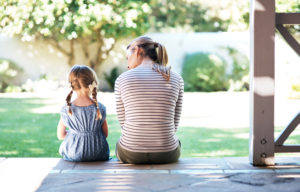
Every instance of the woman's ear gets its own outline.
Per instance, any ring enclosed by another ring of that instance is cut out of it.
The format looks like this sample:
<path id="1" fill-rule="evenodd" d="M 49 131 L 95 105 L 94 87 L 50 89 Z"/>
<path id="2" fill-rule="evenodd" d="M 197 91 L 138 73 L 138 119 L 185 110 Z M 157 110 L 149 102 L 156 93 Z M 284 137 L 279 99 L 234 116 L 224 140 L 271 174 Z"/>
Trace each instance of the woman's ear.
<path id="1" fill-rule="evenodd" d="M 138 57 L 140 53 L 140 49 L 137 45 L 136 50 L 136 56 L 138 59 Z"/>
<path id="2" fill-rule="evenodd" d="M 140 57 L 138 58 L 143 59 L 145 56 L 145 50 L 142 48 L 137 46 L 137 57 Z"/>

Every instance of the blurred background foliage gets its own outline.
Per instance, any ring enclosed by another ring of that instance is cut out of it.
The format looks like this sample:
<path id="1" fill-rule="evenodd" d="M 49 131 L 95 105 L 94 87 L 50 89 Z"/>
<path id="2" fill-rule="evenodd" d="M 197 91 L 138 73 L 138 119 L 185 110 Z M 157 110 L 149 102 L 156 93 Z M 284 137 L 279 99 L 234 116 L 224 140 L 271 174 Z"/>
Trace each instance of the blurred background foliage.
<path id="1" fill-rule="evenodd" d="M 185 82 L 185 91 L 205 91 L 209 92 L 214 91 L 226 91 L 229 86 L 226 73 L 226 63 L 222 58 L 216 54 L 210 53 L 203 53 L 202 52 L 198 53 L 188 54 L 185 58 L 183 67 L 182 76 Z"/>
<path id="2" fill-rule="evenodd" d="M 118 77 L 121 73 L 118 71 L 118 67 L 114 67 L 109 73 L 105 73 L 104 76 L 105 79 L 109 86 L 110 86 L 111 90 L 114 90 L 115 82 Z"/>
<path id="3" fill-rule="evenodd" d="M 214 32 L 225 31 L 230 32 L 247 31 L 249 27 L 249 1 L 233 0 L 212 1 L 210 0 L 146 0 L 142 1 L 128 0 L 54 0 L 34 0 L 30 1 L 20 0 L 0 0 L 0 33 L 20 38 L 24 41 L 42 40 L 50 44 L 68 58 L 68 63 L 71 67 L 76 61 L 74 50 L 75 45 L 80 46 L 86 60 L 86 64 L 94 68 L 100 67 L 114 47 L 118 40 L 124 38 L 132 38 L 150 32 Z M 218 79 L 210 78 L 220 83 L 219 87 L 212 87 L 208 88 L 207 85 L 196 88 L 192 86 L 185 89 L 190 90 L 226 90 L 230 89 L 239 90 L 247 90 L 247 77 L 249 65 L 237 50 L 228 50 L 233 62 L 233 69 L 232 74 L 225 74 L 225 78 L 222 71 L 228 65 L 219 56 L 215 55 L 221 68 L 216 67 L 216 64 L 211 66 L 205 65 L 208 68 L 222 74 Z M 276 0 L 276 12 L 300 12 L 300 7 L 299 0 Z M 203 67 L 202 60 L 206 60 L 210 63 L 214 63 L 207 54 L 215 54 L 213 53 L 199 53 L 185 57 L 187 65 L 199 65 Z M 117 68 L 105 77 L 109 85 L 113 87 L 115 77 L 117 74 Z M 298 40 L 300 36 L 300 29 L 299 25 L 289 25 L 289 29 Z M 184 70 L 188 72 L 189 66 L 183 66 Z M 3 81 L 1 89 L 3 91 L 6 82 Z M 95 45 L 92 51 L 90 45 Z M 33 83 L 27 82 L 27 87 Z M 193 61 L 199 59 L 196 63 Z M 203 77 L 205 73 L 203 68 Z M 200 77 L 193 77 L 196 79 Z"/>
<path id="4" fill-rule="evenodd" d="M 7 59 L 0 58 L 0 92 L 10 92 L 15 90 L 15 87 L 12 85 L 13 83 L 14 78 L 22 72 L 22 68 L 21 68 L 16 64 L 12 61 Z"/>
<path id="5" fill-rule="evenodd" d="M 10 1 L 0 0 L 0 32 L 8 35 L 21 37 L 25 41 L 31 41 L 37 39 L 43 39 L 56 48 L 63 54 L 68 57 L 68 62 L 71 67 L 75 63 L 74 44 L 80 44 L 87 60 L 87 64 L 93 68 L 100 65 L 107 57 L 109 53 L 114 47 L 116 40 L 123 37 L 139 35 L 146 32 L 149 28 L 148 15 L 150 12 L 149 2 L 147 1 L 108 0 L 104 1 L 86 0 L 58 0 L 54 1 L 46 0 L 36 0 L 32 1 L 12 0 Z M 96 52 L 93 56 L 87 46 L 93 43 L 96 43 Z M 63 47 L 60 43 L 63 41 L 68 41 L 70 47 Z"/>
<path id="6" fill-rule="evenodd" d="M 248 9 L 248 2 L 235 0 L 231 1 L 212 1 L 204 0 L 200 1 L 178 0 L 148 0 L 144 1 L 122 0 L 106 0 L 102 1 L 90 0 L 58 0 L 54 1 L 40 0 L 27 1 L 21 0 L 0 0 L 0 32 L 12 36 L 16 36 L 25 41 L 32 41 L 37 39 L 41 39 L 52 45 L 63 54 L 68 57 L 68 62 L 71 67 L 75 61 L 74 49 L 75 43 L 81 46 L 87 61 L 87 65 L 96 68 L 107 58 L 109 53 L 113 48 L 118 39 L 128 37 L 134 37 L 149 32 L 157 31 L 161 32 L 174 31 L 192 32 L 237 31 L 242 31 L 247 30 Z M 96 44 L 96 53 L 92 55 L 87 46 L 92 43 Z M 61 42 L 68 42 L 69 46 L 62 46 Z"/>
<path id="7" fill-rule="evenodd" d="M 184 79 L 185 83 L 184 91 L 202 91 L 206 92 L 219 91 L 245 91 L 249 90 L 249 61 L 246 55 L 234 48 L 228 47 L 220 47 L 220 49 L 225 50 L 231 57 L 230 61 L 225 60 L 224 58 L 216 53 L 201 52 L 189 54 L 186 55 L 183 66 L 182 75 Z"/>
<path id="8" fill-rule="evenodd" d="M 299 0 L 276 0 L 276 12 L 300 12 L 300 4 Z M 300 25 L 285 25 L 294 36 L 299 42 L 300 38 Z"/>

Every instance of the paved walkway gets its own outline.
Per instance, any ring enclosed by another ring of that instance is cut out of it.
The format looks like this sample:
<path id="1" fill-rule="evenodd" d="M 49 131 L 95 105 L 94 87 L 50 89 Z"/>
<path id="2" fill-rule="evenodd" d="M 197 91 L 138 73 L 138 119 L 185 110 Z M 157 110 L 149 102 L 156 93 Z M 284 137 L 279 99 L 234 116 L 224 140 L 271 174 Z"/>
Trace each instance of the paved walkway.
<path id="1" fill-rule="evenodd" d="M 181 159 L 178 163 L 163 165 L 129 165 L 121 164 L 115 159 L 105 162 L 89 162 L 77 163 L 67 162 L 59 158 L 0 158 L 0 192 L 19 191 L 62 191 L 67 192 L 72 191 L 105 191 L 116 192 L 135 191 L 139 192 L 158 191 L 177 192 L 202 191 L 206 192 L 215 191 L 257 191 L 270 191 L 275 192 L 290 191 L 300 191 L 300 157 L 280 157 L 276 158 L 277 165 L 269 167 L 254 167 L 249 164 L 247 157 L 230 158 L 193 158 Z"/>

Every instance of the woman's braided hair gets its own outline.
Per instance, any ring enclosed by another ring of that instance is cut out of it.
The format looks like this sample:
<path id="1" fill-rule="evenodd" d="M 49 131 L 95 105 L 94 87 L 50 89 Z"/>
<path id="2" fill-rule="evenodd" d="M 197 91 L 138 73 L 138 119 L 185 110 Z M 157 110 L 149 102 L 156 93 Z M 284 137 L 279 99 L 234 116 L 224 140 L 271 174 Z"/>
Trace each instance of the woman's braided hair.
<path id="1" fill-rule="evenodd" d="M 145 51 L 140 55 L 144 57 L 147 56 L 152 60 L 155 62 L 152 69 L 157 72 L 161 74 L 165 79 L 169 81 L 170 79 L 170 71 L 171 67 L 165 67 L 168 63 L 168 57 L 166 49 L 163 45 L 154 41 L 149 37 L 145 36 L 141 36 L 133 40 L 127 48 L 128 49 L 131 45 L 135 44 L 139 47 L 143 49 Z"/>
<path id="2" fill-rule="evenodd" d="M 69 109 L 68 110 L 68 114 L 72 116 L 71 103 L 71 99 L 73 92 L 73 90 L 78 90 L 82 88 L 82 87 L 87 88 L 95 82 L 98 86 L 98 82 L 96 74 L 93 69 L 87 66 L 81 65 L 74 65 L 71 69 L 70 73 L 69 74 L 69 82 L 71 86 L 72 89 L 66 98 L 66 101 Z M 97 113 L 96 120 L 100 119 L 102 118 L 97 100 L 97 89 L 95 86 L 92 91 L 92 99 L 93 101 L 96 105 Z"/>

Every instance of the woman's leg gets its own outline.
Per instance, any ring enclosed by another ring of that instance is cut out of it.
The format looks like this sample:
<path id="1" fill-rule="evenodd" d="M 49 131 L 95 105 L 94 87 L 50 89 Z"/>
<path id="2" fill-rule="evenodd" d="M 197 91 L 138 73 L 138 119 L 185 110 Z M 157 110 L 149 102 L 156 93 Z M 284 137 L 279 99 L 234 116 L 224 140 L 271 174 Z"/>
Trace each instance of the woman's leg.
<path id="1" fill-rule="evenodd" d="M 166 152 L 148 153 L 148 159 L 149 163 L 154 164 L 172 163 L 177 162 L 180 156 L 181 152 L 181 144 L 179 140 L 179 144 L 178 146 L 175 150 L 167 152 Z"/>
<path id="2" fill-rule="evenodd" d="M 123 148 L 122 147 L 119 143 L 118 141 L 116 145 L 116 150 L 115 150 L 117 158 L 123 163 L 136 164 L 140 164 L 147 163 L 147 155 L 146 153 L 132 152 L 127 150 Z"/>

